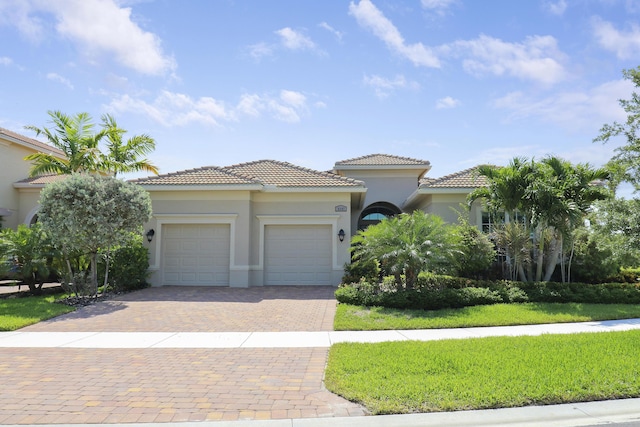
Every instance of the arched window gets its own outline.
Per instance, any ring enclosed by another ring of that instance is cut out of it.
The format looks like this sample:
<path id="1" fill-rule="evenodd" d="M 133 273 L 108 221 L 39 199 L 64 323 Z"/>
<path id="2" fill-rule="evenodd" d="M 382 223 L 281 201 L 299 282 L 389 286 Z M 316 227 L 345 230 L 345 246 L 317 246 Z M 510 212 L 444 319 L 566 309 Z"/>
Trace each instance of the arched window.
<path id="1" fill-rule="evenodd" d="M 384 219 L 392 217 L 401 213 L 401 211 L 393 204 L 385 202 L 378 202 L 370 205 L 362 211 L 358 221 L 358 229 L 362 230 L 371 225 L 377 224 Z"/>

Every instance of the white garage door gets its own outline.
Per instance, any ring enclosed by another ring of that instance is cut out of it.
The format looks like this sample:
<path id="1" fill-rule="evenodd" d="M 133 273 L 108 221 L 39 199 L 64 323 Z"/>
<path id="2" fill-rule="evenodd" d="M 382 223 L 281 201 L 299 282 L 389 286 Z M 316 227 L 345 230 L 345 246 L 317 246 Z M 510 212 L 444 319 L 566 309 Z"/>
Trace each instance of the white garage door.
<path id="1" fill-rule="evenodd" d="M 163 269 L 164 285 L 225 286 L 229 286 L 230 240 L 230 226 L 223 224 L 171 224 L 163 226 L 162 232 L 163 250 Z"/>
<path id="2" fill-rule="evenodd" d="M 332 280 L 331 226 L 327 225 L 266 225 L 265 230 L 265 285 L 330 285 Z"/>

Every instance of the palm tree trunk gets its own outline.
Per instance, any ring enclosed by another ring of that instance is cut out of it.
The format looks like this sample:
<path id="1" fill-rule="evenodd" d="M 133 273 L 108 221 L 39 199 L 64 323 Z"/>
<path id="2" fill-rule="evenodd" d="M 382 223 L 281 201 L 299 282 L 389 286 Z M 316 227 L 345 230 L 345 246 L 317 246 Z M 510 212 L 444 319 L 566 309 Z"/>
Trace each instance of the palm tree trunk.
<path id="1" fill-rule="evenodd" d="M 543 266 L 544 254 L 544 237 L 542 231 L 538 226 L 538 239 L 539 237 L 538 248 L 537 260 L 536 271 L 536 280 L 537 282 L 541 281 L 542 277 Z"/>
<path id="2" fill-rule="evenodd" d="M 554 243 L 553 248 L 550 252 L 550 254 L 548 257 L 547 264 L 545 269 L 545 273 L 544 280 L 546 282 L 550 280 L 552 275 L 556 268 L 558 262 L 558 258 L 560 254 L 560 249 L 562 246 L 563 236 L 560 234 L 557 239 L 554 239 L 555 245 Z"/>

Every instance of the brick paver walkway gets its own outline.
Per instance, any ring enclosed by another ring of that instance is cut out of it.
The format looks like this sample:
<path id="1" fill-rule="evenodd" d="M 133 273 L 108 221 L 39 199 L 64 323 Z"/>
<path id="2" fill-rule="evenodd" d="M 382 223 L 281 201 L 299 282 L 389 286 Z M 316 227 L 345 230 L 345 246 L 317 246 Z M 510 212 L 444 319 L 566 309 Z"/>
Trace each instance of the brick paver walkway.
<path id="1" fill-rule="evenodd" d="M 364 409 L 327 391 L 322 381 L 328 350 L 324 348 L 155 349 L 0 348 L 0 424 L 168 422 L 211 420 L 271 419 L 365 415 Z M 335 311 L 334 289 L 326 287 L 286 287 L 241 289 L 169 287 L 146 289 L 23 329 L 27 331 L 144 331 L 198 332 L 209 331 L 330 331 Z"/>

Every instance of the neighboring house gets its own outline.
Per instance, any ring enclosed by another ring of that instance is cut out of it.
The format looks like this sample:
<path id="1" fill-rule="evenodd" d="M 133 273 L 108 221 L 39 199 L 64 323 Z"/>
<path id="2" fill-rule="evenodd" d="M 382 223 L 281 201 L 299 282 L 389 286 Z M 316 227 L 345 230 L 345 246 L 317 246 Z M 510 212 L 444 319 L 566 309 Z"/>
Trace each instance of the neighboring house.
<path id="1" fill-rule="evenodd" d="M 41 178 L 37 180 L 33 180 L 33 184 L 25 184 L 23 180 L 29 176 L 31 164 L 23 160 L 25 156 L 38 152 L 48 153 L 64 159 L 64 153 L 49 145 L 0 127 L 0 217 L 2 217 L 2 227 L 15 228 L 22 223 L 32 223 L 37 210 L 37 204 L 40 190 L 48 180 L 48 178 Z"/>
<path id="2" fill-rule="evenodd" d="M 455 212 L 472 189 L 485 183 L 471 169 L 437 179 L 425 178 L 432 165 L 427 161 L 382 154 L 375 154 L 337 162 L 331 172 L 321 172 L 274 160 L 263 160 L 223 167 L 211 166 L 132 180 L 150 193 L 154 217 L 144 226 L 150 253 L 151 285 L 196 285 L 237 287 L 275 285 L 336 285 L 340 282 L 345 264 L 350 262 L 349 240 L 357 231 L 386 217 L 419 209 L 439 215 L 449 222 L 458 220 Z M 41 188 L 58 177 L 25 178 L 30 167 L 22 160 L 29 152 L 14 154 L 14 162 L 24 163 L 22 172 L 3 178 L 12 191 L 13 221 L 5 225 L 13 227 L 22 222 L 30 223 L 37 212 L 37 197 Z M 481 228 L 482 216 L 479 204 L 471 209 L 471 222 Z"/>

